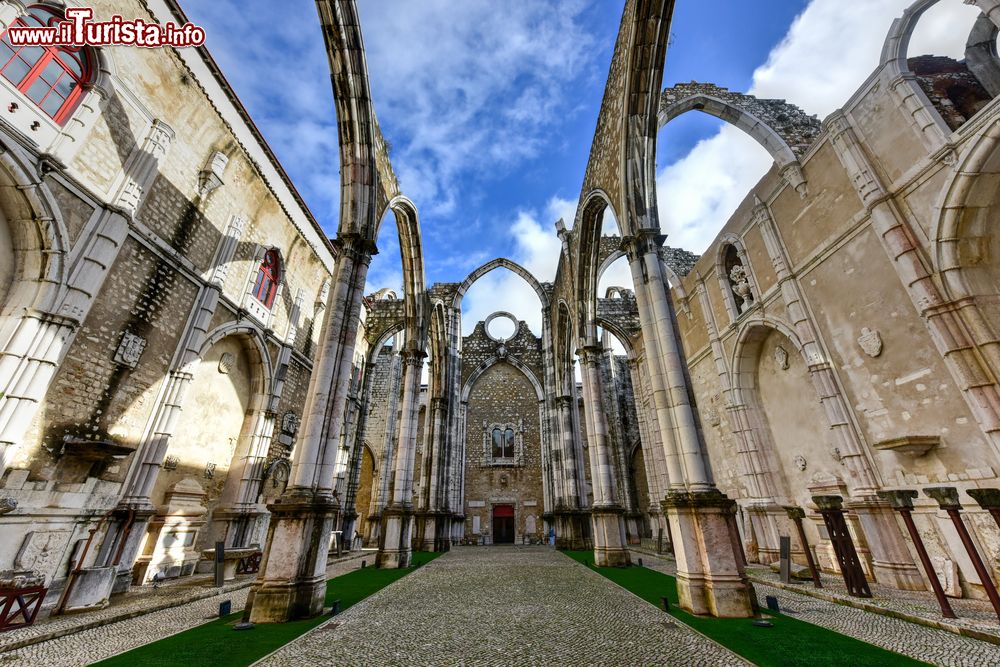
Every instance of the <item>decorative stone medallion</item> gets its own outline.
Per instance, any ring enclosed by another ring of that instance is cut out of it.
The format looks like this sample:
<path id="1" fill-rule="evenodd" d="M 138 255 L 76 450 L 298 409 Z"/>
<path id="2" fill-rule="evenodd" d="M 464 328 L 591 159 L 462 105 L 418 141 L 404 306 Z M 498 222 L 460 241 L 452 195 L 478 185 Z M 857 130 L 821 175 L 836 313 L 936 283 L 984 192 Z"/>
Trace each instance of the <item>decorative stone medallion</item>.
<path id="1" fill-rule="evenodd" d="M 207 463 L 204 472 L 204 477 L 208 479 L 214 478 L 215 472 L 217 465 L 216 463 L 210 463 Z"/>
<path id="2" fill-rule="evenodd" d="M 16 509 L 18 505 L 17 501 L 13 498 L 7 497 L 2 497 L 0 500 L 0 515 L 6 514 L 12 512 Z"/>
<path id="3" fill-rule="evenodd" d="M 115 362 L 134 369 L 137 365 L 147 343 L 146 339 L 130 332 L 124 332 L 114 357 Z"/>
<path id="4" fill-rule="evenodd" d="M 226 352 L 221 355 L 218 366 L 218 371 L 223 374 L 229 374 L 236 362 L 235 356 L 231 352 Z"/>
<path id="5" fill-rule="evenodd" d="M 176 455 L 170 455 L 165 458 L 163 466 L 164 470 L 175 470 L 178 466 L 179 460 Z"/>
<path id="6" fill-rule="evenodd" d="M 882 353 L 883 347 L 883 343 L 879 332 L 865 327 L 861 331 L 861 335 L 857 340 L 858 344 L 867 355 L 873 358 L 877 357 Z"/>
<path id="7" fill-rule="evenodd" d="M 789 359 L 787 351 L 782 346 L 777 346 L 774 351 L 774 357 L 778 367 L 782 370 L 787 370 L 789 367 Z"/>
<path id="8" fill-rule="evenodd" d="M 285 413 L 282 419 L 281 426 L 282 432 L 294 436 L 297 432 L 299 425 L 299 420 L 297 416 L 294 412 L 289 411 Z"/>
<path id="9" fill-rule="evenodd" d="M 797 468 L 801 471 L 805 471 L 807 467 L 807 461 L 802 455 L 798 455 L 794 457 L 793 461 Z"/>
<path id="10" fill-rule="evenodd" d="M 721 422 L 721 418 L 717 410 L 711 407 L 706 411 L 706 419 L 708 423 L 712 426 L 719 426 Z"/>

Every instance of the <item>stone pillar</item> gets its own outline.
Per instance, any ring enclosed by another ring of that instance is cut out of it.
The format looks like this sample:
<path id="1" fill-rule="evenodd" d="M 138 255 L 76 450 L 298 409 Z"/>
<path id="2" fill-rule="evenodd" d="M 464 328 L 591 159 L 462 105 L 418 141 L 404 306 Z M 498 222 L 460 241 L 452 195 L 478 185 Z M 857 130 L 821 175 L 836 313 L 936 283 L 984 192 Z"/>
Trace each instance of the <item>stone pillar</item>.
<path id="1" fill-rule="evenodd" d="M 618 490 L 612 465 L 608 428 L 603 401 L 603 393 L 599 367 L 603 358 L 603 347 L 591 346 L 579 352 L 583 377 L 583 388 L 592 480 L 594 492 L 592 515 L 595 566 L 627 566 L 630 562 L 626 539 L 623 511 L 618 501 Z"/>
<path id="2" fill-rule="evenodd" d="M 664 239 L 656 230 L 641 230 L 637 235 L 625 241 L 634 283 L 657 422 L 663 436 L 665 455 L 671 487 L 662 505 L 669 518 L 677 569 L 678 594 L 683 608 L 693 613 L 729 617 L 752 616 L 755 602 L 730 533 L 730 521 L 735 503 L 715 488 L 703 455 L 703 445 L 694 418 L 683 368 L 683 353 L 675 334 L 673 316 L 658 251 Z"/>
<path id="3" fill-rule="evenodd" d="M 413 509 L 413 479 L 417 430 L 417 415 L 421 373 L 426 353 L 409 342 L 409 348 L 403 354 L 404 367 L 402 404 L 398 443 L 394 459 L 394 474 L 392 502 L 383 512 L 381 533 L 379 540 L 379 550 L 376 560 L 377 566 L 383 568 L 404 568 L 409 566 L 412 552 Z"/>
<path id="4" fill-rule="evenodd" d="M 374 244 L 363 236 L 341 235 L 336 242 L 338 252 L 330 305 L 326 313 L 323 341 L 317 351 L 289 486 L 284 495 L 269 506 L 272 516 L 259 577 L 248 603 L 250 621 L 255 623 L 278 622 L 316 615 L 322 611 L 326 589 L 326 556 L 338 504 L 332 495 L 333 477 L 360 316 L 362 294 Z"/>
<path id="5" fill-rule="evenodd" d="M 366 361 L 362 383 L 359 413 L 362 417 L 354 434 L 354 443 L 349 469 L 347 487 L 344 495 L 342 531 L 346 539 L 350 539 L 353 547 L 353 535 L 358 528 L 356 507 L 357 503 L 357 491 L 360 481 L 361 466 L 363 461 L 364 445 L 365 441 L 372 384 L 371 380 L 375 367 L 370 358 Z"/>
<path id="6" fill-rule="evenodd" d="M 577 433 L 574 428 L 573 411 L 574 398 L 570 395 L 562 395 L 555 399 L 562 455 L 562 469 L 565 492 L 561 505 L 554 512 L 557 536 L 556 546 L 560 548 L 581 549 L 585 546 L 583 523 L 586 514 L 581 508 L 582 479 L 578 473 L 579 468 L 577 459 L 578 443 Z"/>
<path id="7" fill-rule="evenodd" d="M 425 455 L 429 460 L 424 509 L 426 513 L 422 549 L 431 551 L 444 550 L 441 542 L 442 520 L 441 514 L 443 479 L 447 410 L 448 404 L 446 398 L 434 397 L 430 402 L 429 438 Z"/>

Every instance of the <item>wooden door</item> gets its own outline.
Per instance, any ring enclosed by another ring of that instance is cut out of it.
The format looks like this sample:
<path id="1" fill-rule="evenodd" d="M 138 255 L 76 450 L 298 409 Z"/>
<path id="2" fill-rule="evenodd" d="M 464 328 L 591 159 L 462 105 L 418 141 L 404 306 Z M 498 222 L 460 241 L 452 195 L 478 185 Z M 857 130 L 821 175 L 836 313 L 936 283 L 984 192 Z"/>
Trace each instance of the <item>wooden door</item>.
<path id="1" fill-rule="evenodd" d="M 494 544 L 513 544 L 515 535 L 514 522 L 515 521 L 514 508 L 512 505 L 498 505 L 493 507 L 493 540 Z"/>

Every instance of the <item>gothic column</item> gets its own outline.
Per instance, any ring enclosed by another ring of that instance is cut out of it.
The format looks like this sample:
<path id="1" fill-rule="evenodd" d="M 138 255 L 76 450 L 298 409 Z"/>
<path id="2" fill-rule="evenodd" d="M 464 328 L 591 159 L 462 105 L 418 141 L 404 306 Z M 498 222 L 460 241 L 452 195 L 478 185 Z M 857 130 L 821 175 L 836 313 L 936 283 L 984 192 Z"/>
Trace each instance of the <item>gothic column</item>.
<path id="1" fill-rule="evenodd" d="M 361 417 L 354 435 L 354 443 L 352 451 L 342 512 L 342 529 L 345 540 L 349 540 L 349 544 L 353 546 L 354 542 L 353 538 L 355 531 L 358 531 L 357 496 L 363 458 L 370 403 L 371 381 L 375 367 L 370 358 L 366 362 L 363 373 L 359 412 Z"/>
<path id="2" fill-rule="evenodd" d="M 623 511 L 618 501 L 618 491 L 612 464 L 607 421 L 603 401 L 603 393 L 599 366 L 603 358 L 603 347 L 591 346 L 579 351 L 583 376 L 584 411 L 587 430 L 594 498 L 592 514 L 595 565 L 620 567 L 627 566 L 630 562 L 626 539 Z"/>
<path id="3" fill-rule="evenodd" d="M 655 428 L 650 424 L 645 387 L 645 366 L 637 358 L 628 360 L 631 375 L 640 435 L 640 445 L 642 449 L 650 506 L 646 509 L 656 523 L 654 534 L 659 530 L 666 530 L 660 500 L 666 495 L 669 484 L 666 475 L 665 464 L 662 457 L 662 447 L 657 444 L 654 434 Z"/>
<path id="4" fill-rule="evenodd" d="M 403 352 L 404 372 L 399 437 L 393 463 L 394 472 L 392 502 L 383 512 L 381 533 L 379 540 L 379 550 L 376 561 L 378 568 L 404 568 L 409 566 L 412 552 L 413 506 L 413 478 L 417 432 L 417 419 L 421 372 L 426 354 L 410 341 L 407 350 Z"/>
<path id="5" fill-rule="evenodd" d="M 438 396 L 430 400 L 429 436 L 425 450 L 425 455 L 428 459 L 428 471 L 426 487 L 424 493 L 423 508 L 426 514 L 422 549 L 432 551 L 441 546 L 438 539 L 441 534 L 440 521 L 443 460 L 445 445 L 447 406 L 447 400 Z"/>
<path id="6" fill-rule="evenodd" d="M 338 252 L 332 289 L 323 329 L 325 338 L 317 351 L 290 481 L 285 494 L 269 507 L 272 517 L 260 573 L 249 603 L 251 623 L 278 622 L 316 615 L 322 611 L 326 589 L 326 556 L 335 517 L 339 506 L 332 494 L 335 468 L 357 333 L 360 322 L 362 294 L 374 244 L 362 236 L 341 234 L 336 241 Z"/>
<path id="7" fill-rule="evenodd" d="M 565 395 L 555 399 L 561 446 L 562 471 L 565 489 L 562 507 L 556 509 L 555 518 L 558 525 L 557 532 L 557 547 L 578 549 L 584 546 L 584 534 L 582 522 L 584 517 L 581 500 L 583 491 L 583 476 L 579 474 L 579 464 L 577 458 L 579 443 L 573 415 L 575 396 Z"/>
<path id="8" fill-rule="evenodd" d="M 673 317 L 658 250 L 663 240 L 657 230 L 640 230 L 637 235 L 625 241 L 634 283 L 657 423 L 661 431 L 671 488 L 662 505 L 669 518 L 677 567 L 678 593 L 681 607 L 693 613 L 727 617 L 747 617 L 753 614 L 752 589 L 744 574 L 730 530 L 730 522 L 735 503 L 715 488 L 703 455 L 703 445 L 696 426 L 683 370 L 683 353 L 675 334 Z"/>

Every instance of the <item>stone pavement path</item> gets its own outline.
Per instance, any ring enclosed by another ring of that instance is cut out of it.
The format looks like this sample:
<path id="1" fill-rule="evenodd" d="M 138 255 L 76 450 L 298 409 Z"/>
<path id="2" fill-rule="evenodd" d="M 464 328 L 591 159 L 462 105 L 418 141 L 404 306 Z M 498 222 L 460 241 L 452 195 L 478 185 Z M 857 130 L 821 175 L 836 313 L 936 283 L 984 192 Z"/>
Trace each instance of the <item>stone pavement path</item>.
<path id="1" fill-rule="evenodd" d="M 756 582 L 754 586 L 761 608 L 766 608 L 765 596 L 776 596 L 781 610 L 793 617 L 932 664 L 960 667 L 981 667 L 987 665 L 1000 665 L 1000 646 L 945 631 L 784 590 Z M 633 561 L 641 557 L 647 567 L 670 574 L 676 574 L 674 561 L 643 553 L 633 553 Z M 824 581 L 833 577 L 825 576 Z"/>
<path id="2" fill-rule="evenodd" d="M 268 666 L 319 664 L 357 665 L 744 665 L 741 658 L 682 625 L 676 624 L 660 610 L 548 547 L 458 547 L 281 649 L 257 664 Z"/>
<path id="3" fill-rule="evenodd" d="M 204 623 L 217 617 L 220 602 L 231 599 L 233 612 L 244 609 L 249 587 L 239 589 L 186 604 L 103 625 L 8 652 L 0 652 L 0 667 L 27 665 L 43 665 L 47 667 L 82 667 Z M 327 570 L 327 577 L 334 577 L 358 569 L 360 562 L 358 555 L 333 563 Z M 369 565 L 375 554 L 367 554 Z M 85 614 L 74 618 L 86 618 Z"/>

